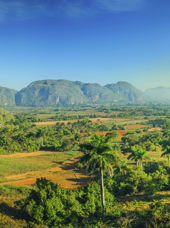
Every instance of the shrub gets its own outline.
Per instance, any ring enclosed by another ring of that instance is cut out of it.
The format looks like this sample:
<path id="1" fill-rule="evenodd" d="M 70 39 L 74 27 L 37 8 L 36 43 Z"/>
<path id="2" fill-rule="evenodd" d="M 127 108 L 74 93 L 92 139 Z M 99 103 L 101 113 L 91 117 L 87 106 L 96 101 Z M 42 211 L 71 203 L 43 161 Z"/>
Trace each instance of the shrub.
<path id="1" fill-rule="evenodd" d="M 74 225 L 81 224 L 83 219 L 87 218 L 92 216 L 94 218 L 99 215 L 101 215 L 102 210 L 101 203 L 100 186 L 96 182 L 92 182 L 89 184 L 79 189 L 72 190 L 68 190 L 64 189 L 53 183 L 43 178 L 37 179 L 36 186 L 36 190 L 32 190 L 30 194 L 27 199 L 23 203 L 22 209 L 28 213 L 31 219 L 31 224 L 46 225 L 49 227 L 62 227 L 66 225 L 70 224 Z M 116 203 L 114 196 L 105 189 L 106 207 L 107 211 L 110 211 Z"/>
<path id="2" fill-rule="evenodd" d="M 146 194 L 154 194 L 158 191 L 163 190 L 168 185 L 169 179 L 169 175 L 166 174 L 162 172 L 157 170 L 158 171 L 149 174 L 147 180 L 146 185 L 145 183 L 145 188 Z"/>
<path id="3" fill-rule="evenodd" d="M 75 193 L 71 191 L 68 191 L 49 181 L 44 178 L 40 178 L 42 179 L 37 179 L 36 184 L 36 190 L 32 190 L 29 196 L 23 205 L 23 210 L 25 210 L 30 216 L 33 224 L 46 225 L 51 227 L 52 226 L 58 226 L 56 225 L 63 223 L 61 224 L 77 221 L 79 216 L 77 214 L 79 210 L 80 212 L 80 205 L 76 199 L 75 197 Z"/>

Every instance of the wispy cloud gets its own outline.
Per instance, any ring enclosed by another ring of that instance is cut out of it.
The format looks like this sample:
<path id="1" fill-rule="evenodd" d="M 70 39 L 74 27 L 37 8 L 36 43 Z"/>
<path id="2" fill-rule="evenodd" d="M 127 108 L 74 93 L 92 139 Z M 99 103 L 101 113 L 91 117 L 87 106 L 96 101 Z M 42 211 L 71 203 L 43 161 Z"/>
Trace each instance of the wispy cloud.
<path id="1" fill-rule="evenodd" d="M 130 11 L 135 10 L 139 8 L 143 5 L 145 1 L 143 0 L 95 0 L 96 2 L 96 6 L 98 6 L 98 8 L 107 10 L 112 11 Z"/>
<path id="2" fill-rule="evenodd" d="M 16 20 L 16 19 L 23 20 L 40 16 L 57 16 L 61 14 L 73 17 L 85 16 L 93 15 L 103 10 L 112 11 L 126 11 L 135 10 L 141 7 L 142 3 L 147 0 L 0 0 L 0 22 L 10 18 Z"/>

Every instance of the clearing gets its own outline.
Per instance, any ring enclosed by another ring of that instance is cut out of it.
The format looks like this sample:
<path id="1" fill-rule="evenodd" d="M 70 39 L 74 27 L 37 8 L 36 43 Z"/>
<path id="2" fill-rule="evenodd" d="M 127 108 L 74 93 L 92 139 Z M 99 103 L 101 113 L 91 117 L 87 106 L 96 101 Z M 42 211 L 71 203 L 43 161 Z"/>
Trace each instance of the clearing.
<path id="1" fill-rule="evenodd" d="M 82 154 L 80 153 L 79 155 L 72 158 L 62 163 L 61 161 L 59 162 L 52 162 L 54 163 L 52 167 L 52 168 L 46 170 L 34 171 L 26 172 L 11 174 L 6 174 L 4 178 L 2 179 L 1 180 L 1 184 L 6 184 L 19 185 L 23 186 L 26 185 L 31 186 L 35 184 L 37 178 L 39 178 L 43 177 L 53 182 L 58 184 L 63 187 L 68 188 L 75 188 L 85 184 L 90 181 L 90 177 L 85 174 L 85 170 L 76 170 L 76 164 L 79 160 Z M 49 164 L 49 163 L 48 159 L 52 158 L 53 159 L 54 152 L 49 152 L 39 151 L 40 152 L 28 153 L 24 153 L 8 155 L 1 155 L 0 158 L 5 157 L 6 161 L 20 162 L 24 163 L 23 162 L 25 159 L 25 164 L 32 163 L 42 164 L 42 162 L 44 162 L 48 168 Z M 66 160 L 68 157 L 68 153 L 65 154 L 61 152 L 55 152 L 57 154 L 62 154 L 63 159 Z M 56 163 L 61 164 L 57 166 L 56 167 Z M 54 157 L 61 158 L 57 156 L 56 156 Z"/>

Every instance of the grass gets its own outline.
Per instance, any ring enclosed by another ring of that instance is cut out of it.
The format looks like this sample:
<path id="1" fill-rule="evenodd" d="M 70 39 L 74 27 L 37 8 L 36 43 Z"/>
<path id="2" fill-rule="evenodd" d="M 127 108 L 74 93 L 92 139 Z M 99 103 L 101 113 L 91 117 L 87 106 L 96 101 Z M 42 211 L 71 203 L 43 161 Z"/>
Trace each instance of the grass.
<path id="1" fill-rule="evenodd" d="M 29 164 L 22 162 L 6 160 L 7 159 L 0 159 L 0 177 L 3 177 L 7 175 L 16 174 L 32 171 L 37 171 L 41 169 L 42 168 L 41 165 L 37 164 Z"/>
<path id="2" fill-rule="evenodd" d="M 18 197 L 22 195 L 22 196 L 26 196 L 29 195 L 31 189 L 28 187 L 24 186 L 20 187 L 13 185 L 4 185 L 2 186 L 1 184 L 0 189 L 0 196 L 13 197 Z"/>
<path id="3" fill-rule="evenodd" d="M 24 228 L 28 227 L 28 218 L 26 214 L 21 210 L 19 205 L 18 202 L 26 198 L 30 190 L 29 189 L 25 190 L 27 188 L 20 188 L 12 186 L 4 186 L 2 187 L 4 188 L 0 187 L 0 228 Z"/>
<path id="4" fill-rule="evenodd" d="M 2 159 L 6 162 L 4 163 L 10 167 L 14 165 L 15 169 L 15 174 L 19 173 L 23 173 L 23 169 L 25 169 L 25 172 L 31 171 L 35 171 L 40 170 L 38 171 L 46 170 L 52 168 L 57 166 L 55 165 L 59 165 L 77 155 L 78 155 L 78 152 L 76 151 L 68 151 L 64 152 L 55 152 L 53 153 L 36 156 L 24 157 L 18 157 L 4 158 Z M 21 172 L 17 172 L 19 171 L 18 168 L 21 168 L 22 170 Z M 0 169 L 0 177 L 1 175 L 1 167 Z M 8 175 L 10 172 L 7 171 Z M 13 175 L 14 173 L 12 169 Z M 0 161 L 2 160 L 1 158 Z M 1 166 L 1 161 L 0 164 Z"/>
<path id="5" fill-rule="evenodd" d="M 78 153 L 77 151 L 68 151 L 64 152 L 57 152 L 50 154 L 41 155 L 37 156 L 25 157 L 7 157 L 2 159 L 1 157 L 0 162 L 0 178 L 1 178 L 0 182 L 2 183 L 6 180 L 3 178 L 5 178 L 11 175 L 17 174 L 21 174 L 34 171 L 43 171 L 57 166 L 60 165 L 67 160 L 69 160 L 73 157 L 74 157 L 79 154 Z"/>

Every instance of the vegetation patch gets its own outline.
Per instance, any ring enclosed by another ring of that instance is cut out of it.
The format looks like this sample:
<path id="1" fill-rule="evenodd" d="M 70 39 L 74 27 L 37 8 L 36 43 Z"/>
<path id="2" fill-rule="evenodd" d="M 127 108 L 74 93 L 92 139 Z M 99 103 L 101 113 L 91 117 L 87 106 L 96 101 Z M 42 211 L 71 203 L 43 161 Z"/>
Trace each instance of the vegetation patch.
<path id="1" fill-rule="evenodd" d="M 42 166 L 38 164 L 29 164 L 22 162 L 12 161 L 4 159 L 1 158 L 0 161 L 0 177 L 5 177 L 6 175 L 17 174 L 31 171 L 40 170 L 42 169 Z"/>

